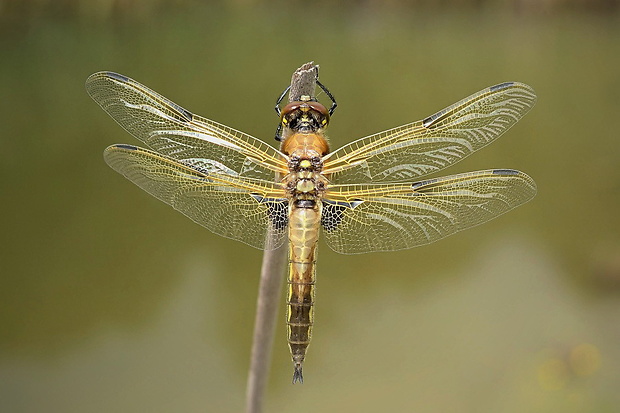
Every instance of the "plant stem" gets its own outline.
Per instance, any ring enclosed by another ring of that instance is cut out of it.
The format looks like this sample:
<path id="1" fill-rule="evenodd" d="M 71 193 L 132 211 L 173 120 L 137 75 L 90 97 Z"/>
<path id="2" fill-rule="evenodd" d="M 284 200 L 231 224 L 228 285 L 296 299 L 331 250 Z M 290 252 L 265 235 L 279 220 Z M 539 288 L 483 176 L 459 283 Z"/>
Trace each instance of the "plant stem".
<path id="1" fill-rule="evenodd" d="M 277 249 L 264 252 L 259 287 L 250 366 L 248 377 L 246 393 L 246 413 L 261 413 L 270 365 L 276 321 L 281 300 L 282 278 L 286 261 L 286 253 L 288 245 L 284 245 Z M 292 75 L 291 86 L 289 93 L 289 102 L 297 100 L 303 95 L 314 96 L 319 67 L 312 62 L 308 62 L 296 70 Z M 275 177 L 277 181 L 280 177 Z"/>

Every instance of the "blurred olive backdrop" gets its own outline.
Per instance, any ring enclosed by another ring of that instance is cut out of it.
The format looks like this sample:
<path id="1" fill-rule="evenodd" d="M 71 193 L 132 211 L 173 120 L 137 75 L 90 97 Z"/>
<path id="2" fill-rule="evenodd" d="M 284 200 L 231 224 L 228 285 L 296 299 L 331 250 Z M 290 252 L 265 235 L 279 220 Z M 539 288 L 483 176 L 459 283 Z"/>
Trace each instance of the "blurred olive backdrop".
<path id="1" fill-rule="evenodd" d="M 305 366 L 306 383 L 291 386 L 292 365 L 286 345 L 283 310 L 276 337 L 266 408 L 268 412 L 612 412 L 620 411 L 620 136 L 620 22 L 617 1 L 345 1 L 137 1 L 0 1 L 0 212 L 2 239 L 0 251 L 0 412 L 237 412 L 243 409 L 261 251 L 214 235 L 131 184 L 104 164 L 101 151 L 111 143 L 139 144 L 89 99 L 82 84 L 90 73 L 110 69 L 134 78 L 194 112 L 249 133 L 272 144 L 277 120 L 272 105 L 296 68 L 310 59 L 321 65 L 321 78 L 340 103 L 329 130 L 333 148 L 368 134 L 422 118 L 485 87 L 511 79 L 533 85 L 539 97 L 537 106 L 500 140 L 448 170 L 444 174 L 491 168 L 517 168 L 533 176 L 540 190 L 535 200 L 496 220 L 425 247 L 400 252 L 344 256 L 320 245 L 315 333 Z"/>

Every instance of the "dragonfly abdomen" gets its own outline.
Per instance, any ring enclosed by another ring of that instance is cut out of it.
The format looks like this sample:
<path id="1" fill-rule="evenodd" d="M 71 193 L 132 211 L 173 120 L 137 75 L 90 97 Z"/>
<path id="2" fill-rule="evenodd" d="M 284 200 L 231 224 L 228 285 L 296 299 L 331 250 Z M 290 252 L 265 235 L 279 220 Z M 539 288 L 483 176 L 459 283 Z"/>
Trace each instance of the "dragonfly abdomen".
<path id="1" fill-rule="evenodd" d="M 303 382 L 302 368 L 307 348 L 310 342 L 312 333 L 316 272 L 315 273 L 316 255 L 320 217 L 320 203 L 315 203 L 311 208 L 292 206 L 289 222 L 289 260 L 287 306 L 287 327 L 288 341 L 294 365 L 293 383 L 298 382 Z"/>

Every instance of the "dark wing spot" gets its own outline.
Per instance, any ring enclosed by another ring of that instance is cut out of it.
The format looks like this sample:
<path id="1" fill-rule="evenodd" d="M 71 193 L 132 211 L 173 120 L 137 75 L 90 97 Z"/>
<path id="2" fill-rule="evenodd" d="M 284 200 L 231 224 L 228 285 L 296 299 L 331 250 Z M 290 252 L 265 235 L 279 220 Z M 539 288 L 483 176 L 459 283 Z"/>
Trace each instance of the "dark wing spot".
<path id="1" fill-rule="evenodd" d="M 506 176 L 510 176 L 519 175 L 520 172 L 516 170 L 510 169 L 496 169 L 491 172 L 496 175 Z"/>
<path id="2" fill-rule="evenodd" d="M 411 186 L 412 189 L 414 189 L 424 186 L 432 184 L 438 181 L 438 179 L 431 179 L 423 181 L 413 183 Z"/>
<path id="3" fill-rule="evenodd" d="M 444 109 L 430 116 L 423 120 L 423 126 L 427 128 L 431 126 L 435 121 L 446 113 Z"/>
<path id="4" fill-rule="evenodd" d="M 125 76 L 118 73 L 112 72 L 104 72 L 108 77 L 119 81 L 125 83 L 129 82 L 129 78 Z"/>
<path id="5" fill-rule="evenodd" d="M 504 89 L 513 85 L 514 85 L 515 82 L 505 82 L 500 84 L 499 84 L 489 87 L 489 91 L 493 92 L 496 91 L 503 89 Z"/>
<path id="6" fill-rule="evenodd" d="M 321 224 L 325 231 L 330 232 L 336 230 L 342 221 L 346 207 L 339 205 L 333 204 L 329 204 L 324 201 L 324 205 L 321 218 Z"/>
<path id="7" fill-rule="evenodd" d="M 184 118 L 183 120 L 187 122 L 191 122 L 193 119 L 193 113 L 176 104 L 173 102 L 169 101 L 168 103 L 178 111 L 180 115 Z"/>
<path id="8" fill-rule="evenodd" d="M 118 144 L 114 145 L 115 148 L 129 150 L 138 150 L 138 147 L 132 145 L 126 144 Z"/>
<path id="9" fill-rule="evenodd" d="M 351 202 L 337 201 L 333 201 L 328 199 L 324 199 L 323 202 L 324 205 L 333 205 L 345 207 L 351 209 L 353 209 L 362 204 L 365 201 L 357 199 Z"/>
<path id="10" fill-rule="evenodd" d="M 284 200 L 279 202 L 273 202 L 268 204 L 268 214 L 271 222 L 274 228 L 278 230 L 283 230 L 287 228 L 288 224 L 288 200 Z"/>
<path id="11" fill-rule="evenodd" d="M 288 225 L 288 199 L 284 198 L 279 199 L 273 198 L 265 198 L 257 194 L 250 194 L 251 197 L 255 199 L 259 203 L 266 204 L 268 216 L 272 224 L 274 229 L 279 230 L 284 230 Z"/>
<path id="12" fill-rule="evenodd" d="M 325 231 L 330 232 L 335 231 L 343 220 L 345 211 L 349 209 L 353 209 L 365 202 L 361 200 L 355 200 L 351 202 L 333 201 L 325 199 L 323 201 L 323 207 L 321 219 L 321 224 Z"/>

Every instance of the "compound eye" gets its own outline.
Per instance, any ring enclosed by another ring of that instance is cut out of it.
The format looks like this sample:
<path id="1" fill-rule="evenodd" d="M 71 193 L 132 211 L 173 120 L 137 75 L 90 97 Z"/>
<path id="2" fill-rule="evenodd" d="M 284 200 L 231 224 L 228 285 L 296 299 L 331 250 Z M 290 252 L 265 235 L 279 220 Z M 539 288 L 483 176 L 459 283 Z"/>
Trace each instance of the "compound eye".
<path id="1" fill-rule="evenodd" d="M 283 117 L 287 115 L 295 110 L 299 108 L 301 102 L 296 102 L 291 102 L 286 105 L 281 111 Z"/>
<path id="2" fill-rule="evenodd" d="M 315 101 L 313 101 L 308 103 L 311 108 L 324 116 L 329 116 L 329 113 L 325 106 L 321 104 L 322 103 Z"/>

